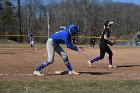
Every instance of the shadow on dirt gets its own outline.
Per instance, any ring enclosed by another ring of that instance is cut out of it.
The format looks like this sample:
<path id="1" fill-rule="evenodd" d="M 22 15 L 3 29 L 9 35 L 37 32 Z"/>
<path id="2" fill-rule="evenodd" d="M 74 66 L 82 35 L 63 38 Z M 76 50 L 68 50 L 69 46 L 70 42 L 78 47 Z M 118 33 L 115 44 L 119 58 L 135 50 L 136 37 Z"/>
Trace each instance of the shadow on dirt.
<path id="1" fill-rule="evenodd" d="M 95 75 L 99 75 L 110 74 L 112 72 L 79 72 L 80 74 L 84 74 Z"/>
<path id="2" fill-rule="evenodd" d="M 10 54 L 14 54 L 16 53 L 9 52 L 5 53 L 7 52 L 3 53 L 0 53 L 1 54 L 5 55 Z"/>
<path id="3" fill-rule="evenodd" d="M 67 75 L 68 73 L 68 71 L 64 71 L 59 74 L 54 74 L 57 75 Z"/>
<path id="4" fill-rule="evenodd" d="M 117 68 L 129 67 L 133 67 L 140 66 L 140 65 L 124 65 L 122 66 L 117 66 Z"/>
<path id="5" fill-rule="evenodd" d="M 83 74 L 94 75 L 98 75 L 111 74 L 111 72 L 79 72 L 81 76 Z M 68 73 L 68 71 L 63 71 L 62 73 L 58 74 L 51 74 L 52 75 L 67 75 Z M 49 75 L 50 75 L 50 74 L 49 74 Z"/>

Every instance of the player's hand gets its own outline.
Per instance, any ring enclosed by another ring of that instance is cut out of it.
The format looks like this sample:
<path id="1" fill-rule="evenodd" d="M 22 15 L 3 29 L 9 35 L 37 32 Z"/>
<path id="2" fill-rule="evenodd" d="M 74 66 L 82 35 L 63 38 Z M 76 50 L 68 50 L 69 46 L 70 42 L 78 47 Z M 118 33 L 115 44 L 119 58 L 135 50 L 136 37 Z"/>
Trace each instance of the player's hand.
<path id="1" fill-rule="evenodd" d="M 84 51 L 84 48 L 82 47 L 78 47 L 78 51 Z"/>
<path id="2" fill-rule="evenodd" d="M 111 40 L 111 41 L 106 42 L 111 46 L 114 44 L 114 41 Z"/>
<path id="3" fill-rule="evenodd" d="M 110 46 L 111 44 L 111 46 L 115 44 L 115 41 L 112 40 Z"/>

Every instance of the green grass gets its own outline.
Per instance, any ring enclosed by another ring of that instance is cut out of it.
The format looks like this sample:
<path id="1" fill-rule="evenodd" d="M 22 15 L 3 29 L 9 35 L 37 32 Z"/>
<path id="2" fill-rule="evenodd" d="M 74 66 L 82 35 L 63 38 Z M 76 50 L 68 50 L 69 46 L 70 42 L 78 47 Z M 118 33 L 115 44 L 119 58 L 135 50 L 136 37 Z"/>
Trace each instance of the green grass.
<path id="1" fill-rule="evenodd" d="M 102 81 L 98 80 L 94 80 L 90 81 L 0 81 L 0 93 L 140 93 L 140 80 L 117 80 L 113 81 L 113 80 L 110 81 L 106 80 Z"/>

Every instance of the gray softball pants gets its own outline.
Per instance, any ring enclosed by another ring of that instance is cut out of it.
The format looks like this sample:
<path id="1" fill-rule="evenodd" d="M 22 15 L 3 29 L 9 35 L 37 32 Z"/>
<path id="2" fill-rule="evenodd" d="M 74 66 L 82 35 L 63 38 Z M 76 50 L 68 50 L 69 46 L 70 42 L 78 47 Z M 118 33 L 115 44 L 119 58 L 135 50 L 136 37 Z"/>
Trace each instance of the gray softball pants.
<path id="1" fill-rule="evenodd" d="M 68 57 L 65 52 L 60 45 L 53 42 L 53 39 L 49 38 L 46 44 L 48 54 L 48 58 L 47 62 L 50 64 L 54 62 L 54 56 L 56 51 L 60 56 L 61 56 L 64 61 L 64 62 L 66 65 L 69 64 Z M 44 63 L 46 63 L 45 61 Z"/>

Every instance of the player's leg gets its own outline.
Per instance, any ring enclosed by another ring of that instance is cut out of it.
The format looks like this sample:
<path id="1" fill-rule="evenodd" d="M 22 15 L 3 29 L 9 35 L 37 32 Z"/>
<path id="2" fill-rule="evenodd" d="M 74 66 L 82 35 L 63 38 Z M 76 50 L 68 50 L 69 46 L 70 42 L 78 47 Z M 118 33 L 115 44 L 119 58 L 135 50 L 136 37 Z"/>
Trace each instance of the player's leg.
<path id="1" fill-rule="evenodd" d="M 98 56 L 94 58 L 91 60 L 90 59 L 90 63 L 97 62 L 99 60 L 103 59 L 105 55 L 105 51 L 102 49 L 100 49 L 100 56 Z"/>
<path id="2" fill-rule="evenodd" d="M 112 58 L 113 54 L 110 48 L 107 46 L 106 52 L 109 54 L 109 64 L 112 65 Z"/>
<path id="3" fill-rule="evenodd" d="M 64 50 L 63 50 L 61 46 L 57 45 L 57 48 L 56 46 L 55 50 L 62 58 L 69 72 L 69 74 L 80 74 L 76 72 L 75 72 L 71 66 L 67 55 Z"/>
<path id="4" fill-rule="evenodd" d="M 90 41 L 90 43 L 90 48 L 92 45 Z"/>
<path id="5" fill-rule="evenodd" d="M 93 42 L 90 42 L 90 47 L 93 47 Z"/>
<path id="6" fill-rule="evenodd" d="M 109 47 L 107 45 L 106 51 L 109 55 L 109 59 L 108 57 L 109 61 L 109 68 L 115 68 L 117 66 L 113 66 L 112 59 L 113 53 Z"/>
<path id="7" fill-rule="evenodd" d="M 63 49 L 58 45 L 55 49 L 55 50 L 62 58 L 69 71 L 72 71 L 73 70 L 69 62 L 68 57 Z"/>
<path id="8" fill-rule="evenodd" d="M 44 61 L 42 64 L 37 67 L 35 71 L 39 72 L 41 70 L 48 65 L 53 63 L 54 59 L 54 54 L 55 54 L 54 50 L 54 46 L 52 40 L 53 39 L 48 39 L 46 46 L 47 48 L 48 56 L 48 60 Z"/>
<path id="9" fill-rule="evenodd" d="M 105 49 L 104 45 L 99 45 L 100 49 L 100 56 L 95 57 L 95 58 L 90 61 L 91 63 L 95 62 L 104 58 L 105 54 Z"/>
<path id="10" fill-rule="evenodd" d="M 91 47 L 93 47 L 93 41 L 91 44 Z"/>
<path id="11" fill-rule="evenodd" d="M 32 48 L 32 37 L 29 37 L 29 43 Z"/>
<path id="12" fill-rule="evenodd" d="M 34 41 L 32 39 L 31 44 L 31 46 L 34 50 Z"/>
<path id="13" fill-rule="evenodd" d="M 30 42 L 30 47 L 32 47 L 32 42 Z"/>
<path id="14" fill-rule="evenodd" d="M 93 42 L 93 48 L 95 46 L 95 42 Z"/>
<path id="15" fill-rule="evenodd" d="M 98 62 L 96 61 L 103 59 L 105 55 L 105 45 L 101 43 L 100 42 L 99 48 L 100 46 L 100 56 L 98 56 L 94 58 L 89 61 L 88 62 L 89 66 L 92 67 L 92 63 L 94 62 Z"/>

